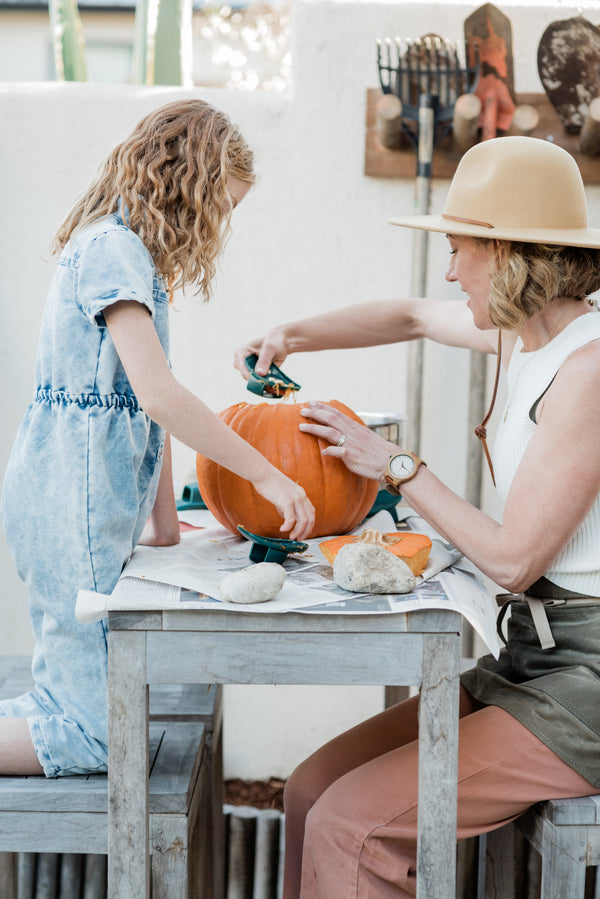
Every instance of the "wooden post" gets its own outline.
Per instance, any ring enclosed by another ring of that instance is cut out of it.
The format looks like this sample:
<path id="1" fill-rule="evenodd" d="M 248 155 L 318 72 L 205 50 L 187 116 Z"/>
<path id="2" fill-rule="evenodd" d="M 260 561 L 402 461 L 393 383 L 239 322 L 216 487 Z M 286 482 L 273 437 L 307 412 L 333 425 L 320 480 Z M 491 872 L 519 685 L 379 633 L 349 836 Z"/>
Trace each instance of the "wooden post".
<path id="1" fill-rule="evenodd" d="M 453 120 L 453 131 L 454 141 L 458 149 L 464 152 L 474 145 L 478 140 L 479 121 L 482 109 L 481 99 L 474 94 L 463 94 L 457 98 L 454 109 Z"/>
<path id="2" fill-rule="evenodd" d="M 417 899 L 446 899 L 455 895 L 456 867 L 457 776 L 458 762 L 455 750 L 458 739 L 458 704 L 459 700 L 458 655 L 453 649 L 454 635 L 431 635 L 424 638 L 423 649 L 423 676 L 419 710 L 419 766 L 418 805 L 419 835 L 417 849 Z"/>
<path id="3" fill-rule="evenodd" d="M 539 125 L 539 112 L 534 106 L 527 104 L 521 104 L 516 107 L 509 131 L 510 135 L 516 135 L 529 136 Z"/>
<path id="4" fill-rule="evenodd" d="M 390 94 L 383 94 L 377 101 L 375 108 L 376 132 L 378 140 L 385 149 L 397 150 L 407 145 L 408 140 L 402 128 L 402 103 L 397 96 Z"/>
<path id="5" fill-rule="evenodd" d="M 109 839 L 108 852 L 108 899 L 122 899 L 125 895 L 142 899 L 150 896 L 149 824 L 148 817 L 149 782 L 148 717 L 148 693 L 145 676 L 146 662 L 146 634 L 142 631 L 109 631 L 109 744 L 108 789 Z"/>
<path id="6" fill-rule="evenodd" d="M 600 155 L 600 97 L 596 97 L 590 103 L 579 138 L 579 145 L 581 152 L 588 156 L 594 157 Z"/>

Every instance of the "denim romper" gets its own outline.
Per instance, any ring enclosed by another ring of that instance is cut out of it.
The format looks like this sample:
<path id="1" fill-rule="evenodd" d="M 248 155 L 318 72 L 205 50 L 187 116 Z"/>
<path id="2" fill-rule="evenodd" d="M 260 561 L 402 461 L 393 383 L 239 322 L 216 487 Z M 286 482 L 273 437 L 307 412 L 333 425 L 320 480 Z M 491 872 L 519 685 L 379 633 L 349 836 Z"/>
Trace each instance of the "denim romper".
<path id="1" fill-rule="evenodd" d="M 79 588 L 110 594 L 139 537 L 154 504 L 163 451 L 164 431 L 140 409 L 106 327 L 102 310 L 116 301 L 131 300 L 146 305 L 168 358 L 168 294 L 145 246 L 117 213 L 96 221 L 71 238 L 60 257 L 43 314 L 37 359 L 34 397 L 17 434 L 5 476 L 0 506 L 3 528 L 19 574 L 27 587 L 35 644 L 32 667 L 36 689 L 13 700 L 0 702 L 0 716 L 27 718 L 35 751 L 47 777 L 107 770 L 107 643 L 104 622 L 82 625 L 75 618 L 75 602 Z"/>

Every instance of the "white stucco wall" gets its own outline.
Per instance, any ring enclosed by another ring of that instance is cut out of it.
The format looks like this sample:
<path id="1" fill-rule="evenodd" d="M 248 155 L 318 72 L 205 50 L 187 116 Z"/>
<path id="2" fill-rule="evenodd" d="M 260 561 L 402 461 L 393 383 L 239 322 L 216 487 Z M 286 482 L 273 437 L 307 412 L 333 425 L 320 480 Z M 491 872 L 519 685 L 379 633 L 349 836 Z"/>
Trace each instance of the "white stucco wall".
<path id="1" fill-rule="evenodd" d="M 219 273 L 214 299 L 207 307 L 192 297 L 180 298 L 172 318 L 172 355 L 176 376 L 216 410 L 249 397 L 231 362 L 233 348 L 272 323 L 367 299 L 409 295 L 412 233 L 388 226 L 387 217 L 412 207 L 414 188 L 412 179 L 376 179 L 363 176 L 366 88 L 377 86 L 375 38 L 397 35 L 415 37 L 433 30 L 452 40 L 462 40 L 462 22 L 474 6 L 455 2 L 329 2 L 297 0 L 292 39 L 294 78 L 290 95 L 195 89 L 191 93 L 224 108 L 240 126 L 255 149 L 259 183 L 234 215 L 234 231 Z M 4 471 L 12 441 L 31 394 L 37 333 L 46 290 L 54 268 L 46 250 L 53 231 L 77 195 L 85 188 L 107 151 L 150 109 L 187 92 L 173 89 L 7 82 L 0 84 L 1 157 L 0 182 L 2 240 L 0 244 L 0 474 Z M 286 776 L 294 764 L 326 738 L 382 706 L 382 688 L 237 688 L 228 688 L 226 720 L 226 774 L 245 777 Z M 285 370 L 303 384 L 302 398 L 340 399 L 356 409 L 403 411 L 406 407 L 406 353 L 404 347 L 292 356 Z M 463 351 L 432 347 L 427 350 L 422 453 L 430 465 L 454 490 L 463 491 L 465 447 L 471 438 L 465 431 L 468 357 Z M 503 3 L 503 9 L 512 17 L 517 92 L 542 91 L 536 71 L 536 45 L 547 23 L 584 11 L 591 21 L 600 21 L 600 4 Z M 0 545 L 0 653 L 27 652 L 31 647 L 24 589 L 15 574 L 2 534 Z M 442 280 L 448 258 L 444 238 L 433 234 L 429 254 L 429 295 L 454 297 L 459 289 Z M 180 485 L 192 479 L 195 455 L 178 444 L 174 451 L 175 479 Z M 448 182 L 433 183 L 432 211 L 442 207 Z M 594 187 L 589 193 L 593 221 L 600 222 L 600 192 Z"/>

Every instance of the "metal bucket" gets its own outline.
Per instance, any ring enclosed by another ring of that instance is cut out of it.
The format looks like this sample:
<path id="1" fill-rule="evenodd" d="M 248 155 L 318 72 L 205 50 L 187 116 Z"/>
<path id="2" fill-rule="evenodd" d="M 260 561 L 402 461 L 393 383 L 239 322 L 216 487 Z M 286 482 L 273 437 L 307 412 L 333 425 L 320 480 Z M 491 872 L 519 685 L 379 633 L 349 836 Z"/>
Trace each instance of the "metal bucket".
<path id="1" fill-rule="evenodd" d="M 404 440 L 406 417 L 397 413 L 385 412 L 371 412 L 359 411 L 357 413 L 364 423 L 373 431 L 383 438 L 398 445 L 402 444 Z"/>

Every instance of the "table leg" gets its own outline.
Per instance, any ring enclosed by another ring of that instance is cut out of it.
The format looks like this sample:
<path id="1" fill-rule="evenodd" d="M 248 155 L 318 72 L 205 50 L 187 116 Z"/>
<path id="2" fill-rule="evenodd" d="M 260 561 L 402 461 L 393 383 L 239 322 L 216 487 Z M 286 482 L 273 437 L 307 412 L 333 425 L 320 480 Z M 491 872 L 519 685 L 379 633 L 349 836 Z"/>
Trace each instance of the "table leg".
<path id="1" fill-rule="evenodd" d="M 142 631 L 109 631 L 109 663 L 108 668 L 109 718 L 108 813 L 108 899 L 122 899 L 126 896 L 140 899 L 150 896 L 149 824 L 148 689 L 146 683 L 146 634 Z"/>
<path id="2" fill-rule="evenodd" d="M 456 844 L 458 745 L 458 721 L 460 638 L 457 634 L 425 636 L 423 646 L 423 675 L 419 711 L 419 792 L 417 870 L 417 899 L 445 899 L 456 894 Z"/>

